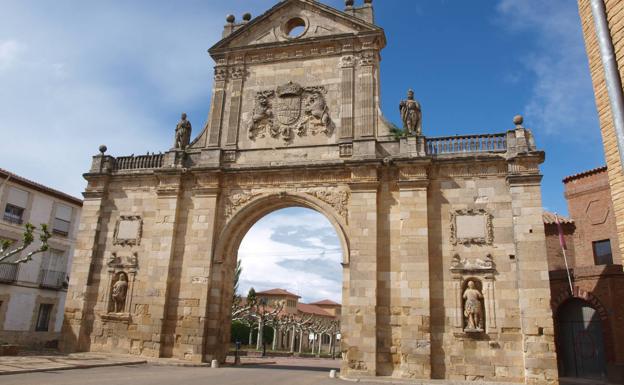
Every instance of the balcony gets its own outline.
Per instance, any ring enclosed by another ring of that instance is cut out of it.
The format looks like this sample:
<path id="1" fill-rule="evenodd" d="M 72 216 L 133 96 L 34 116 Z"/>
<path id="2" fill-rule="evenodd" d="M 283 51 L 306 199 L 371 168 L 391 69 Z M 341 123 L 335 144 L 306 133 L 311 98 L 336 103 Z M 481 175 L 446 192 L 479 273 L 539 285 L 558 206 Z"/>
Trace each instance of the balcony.
<path id="1" fill-rule="evenodd" d="M 61 271 L 45 270 L 45 269 L 40 271 L 39 282 L 40 287 L 48 288 L 57 289 L 63 288 L 65 283 L 66 277 L 66 271 Z"/>
<path id="2" fill-rule="evenodd" d="M 19 266 L 15 264 L 0 264 L 0 282 L 7 283 L 15 282 L 17 279 L 19 268 Z"/>

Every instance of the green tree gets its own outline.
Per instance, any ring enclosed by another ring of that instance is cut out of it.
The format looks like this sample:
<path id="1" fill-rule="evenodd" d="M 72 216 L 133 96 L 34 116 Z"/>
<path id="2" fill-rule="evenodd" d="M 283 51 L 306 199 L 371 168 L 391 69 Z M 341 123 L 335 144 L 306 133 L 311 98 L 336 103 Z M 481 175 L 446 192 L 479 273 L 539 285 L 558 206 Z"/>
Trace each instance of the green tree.
<path id="1" fill-rule="evenodd" d="M 14 241 L 8 240 L 0 240 L 0 264 L 12 264 L 16 265 L 21 263 L 25 263 L 31 260 L 34 255 L 47 251 L 49 247 L 48 245 L 48 241 L 51 236 L 47 228 L 47 224 L 41 224 L 41 234 L 39 235 L 40 245 L 35 249 L 26 254 L 24 257 L 16 259 L 11 259 L 11 257 L 15 256 L 30 246 L 34 242 L 35 238 L 34 230 L 37 228 L 30 223 L 26 223 L 21 246 L 19 246 L 12 248 Z"/>

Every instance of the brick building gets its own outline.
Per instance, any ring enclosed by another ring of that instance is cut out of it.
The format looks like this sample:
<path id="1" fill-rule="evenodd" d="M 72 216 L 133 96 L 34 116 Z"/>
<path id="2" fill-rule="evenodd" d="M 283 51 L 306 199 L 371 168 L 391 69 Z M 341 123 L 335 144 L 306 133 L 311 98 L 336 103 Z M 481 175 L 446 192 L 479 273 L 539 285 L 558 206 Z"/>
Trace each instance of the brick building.
<path id="1" fill-rule="evenodd" d="M 545 212 L 544 218 L 554 317 L 560 376 L 567 377 L 606 378 L 619 384 L 624 380 L 624 308 L 620 299 L 624 296 L 624 274 L 621 255 L 618 245 L 618 237 L 606 166 L 564 178 L 565 194 L 571 219 L 560 218 L 567 249 L 567 256 L 573 288 L 571 292 L 562 251 L 559 242 L 555 216 Z"/>

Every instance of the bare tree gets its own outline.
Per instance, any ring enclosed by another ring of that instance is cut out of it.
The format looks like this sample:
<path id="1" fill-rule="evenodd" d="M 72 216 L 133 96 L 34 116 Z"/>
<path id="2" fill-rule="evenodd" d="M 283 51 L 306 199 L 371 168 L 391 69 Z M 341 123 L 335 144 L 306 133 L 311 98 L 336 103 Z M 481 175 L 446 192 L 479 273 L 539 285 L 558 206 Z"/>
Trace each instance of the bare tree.
<path id="1" fill-rule="evenodd" d="M 16 265 L 21 263 L 25 263 L 31 260 L 34 255 L 47 251 L 49 247 L 48 245 L 48 241 L 51 236 L 49 232 L 46 224 L 41 224 L 41 234 L 39 235 L 40 245 L 35 249 L 27 253 L 24 257 L 14 260 L 10 260 L 10 258 L 18 254 L 30 246 L 34 242 L 35 236 L 34 232 L 35 228 L 31 223 L 25 223 L 25 231 L 23 234 L 22 245 L 11 249 L 11 246 L 13 246 L 14 242 L 10 240 L 0 240 L 0 264 L 11 264 Z"/>

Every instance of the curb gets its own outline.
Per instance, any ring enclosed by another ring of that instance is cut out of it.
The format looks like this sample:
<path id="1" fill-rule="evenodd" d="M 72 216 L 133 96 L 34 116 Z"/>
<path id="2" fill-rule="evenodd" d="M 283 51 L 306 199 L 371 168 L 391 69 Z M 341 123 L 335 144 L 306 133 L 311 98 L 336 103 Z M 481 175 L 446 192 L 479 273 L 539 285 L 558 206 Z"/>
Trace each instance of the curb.
<path id="1" fill-rule="evenodd" d="M 82 369 L 88 369 L 101 367 L 124 366 L 134 365 L 141 364 L 146 364 L 149 362 L 146 360 L 140 360 L 142 361 L 122 362 L 109 363 L 95 364 L 91 364 L 66 366 L 52 367 L 37 369 L 26 369 L 7 371 L 1 371 L 0 376 L 7 375 L 21 374 L 42 372 L 57 371 L 67 370 Z"/>

